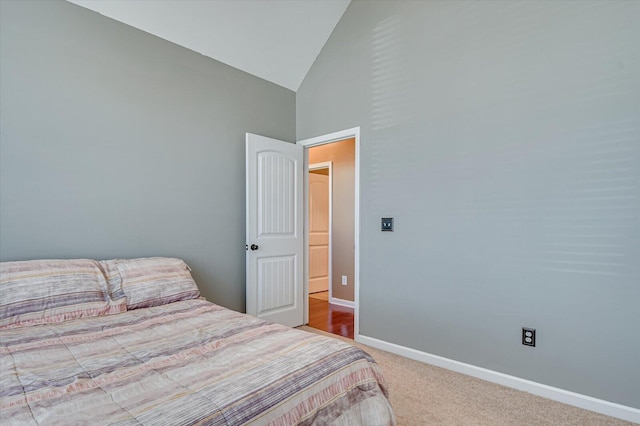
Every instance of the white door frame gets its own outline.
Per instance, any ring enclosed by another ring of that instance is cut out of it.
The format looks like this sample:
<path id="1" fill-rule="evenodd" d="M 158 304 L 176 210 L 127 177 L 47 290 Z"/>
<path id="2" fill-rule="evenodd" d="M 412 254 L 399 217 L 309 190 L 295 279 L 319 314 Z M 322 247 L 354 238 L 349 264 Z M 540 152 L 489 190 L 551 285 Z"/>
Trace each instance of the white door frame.
<path id="1" fill-rule="evenodd" d="M 308 323 L 309 310 L 308 303 L 308 261 L 308 231 L 309 227 L 308 218 L 308 206 L 309 202 L 308 195 L 308 148 L 352 138 L 355 138 L 355 172 L 354 193 L 355 197 L 354 212 L 354 302 L 354 337 L 357 341 L 359 337 L 359 291 L 360 285 L 359 281 L 360 273 L 360 163 L 360 126 L 348 129 L 299 141 L 296 143 L 305 147 L 304 156 L 304 183 L 305 193 L 304 206 L 305 210 L 304 237 L 305 238 L 304 245 L 305 254 L 304 259 L 304 296 L 304 318 L 305 324 Z"/>
<path id="2" fill-rule="evenodd" d="M 332 182 L 333 178 L 332 165 L 332 161 L 328 161 L 313 164 L 309 164 L 307 174 L 308 179 L 308 172 L 313 170 L 328 169 L 329 193 L 329 198 L 328 205 L 329 203 L 328 234 L 328 282 L 329 300 L 332 300 L 332 235 L 333 229 L 332 225 L 333 219 L 333 189 Z M 306 236 L 308 244 L 308 235 L 309 231 L 307 222 L 305 222 L 307 225 L 306 229 L 307 231 Z M 307 203 L 307 221 L 308 221 L 308 205 Z M 308 203 L 308 193 L 305 201 Z M 308 251 L 308 245 L 307 244 L 307 251 Z M 308 284 L 308 281 L 304 281 Z"/>

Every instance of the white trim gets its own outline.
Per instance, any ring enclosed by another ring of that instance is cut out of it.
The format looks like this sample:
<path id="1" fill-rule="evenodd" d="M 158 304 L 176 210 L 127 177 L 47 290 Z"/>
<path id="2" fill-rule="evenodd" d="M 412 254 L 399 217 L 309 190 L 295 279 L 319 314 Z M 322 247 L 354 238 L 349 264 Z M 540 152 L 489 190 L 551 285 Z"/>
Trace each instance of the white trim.
<path id="1" fill-rule="evenodd" d="M 348 300 L 330 297 L 329 299 L 329 303 L 332 304 L 355 309 L 355 305 L 354 301 L 350 301 Z"/>
<path id="2" fill-rule="evenodd" d="M 360 271 L 360 126 L 328 134 L 303 140 L 296 142 L 306 148 L 314 146 L 326 144 L 350 138 L 354 138 L 355 142 L 355 169 L 354 196 L 355 200 L 354 209 L 354 315 L 354 335 L 359 337 L 359 289 L 360 285 L 359 281 Z M 308 323 L 308 241 L 305 241 L 305 254 L 305 272 L 307 279 L 304 284 L 305 290 L 305 300 L 304 304 L 305 312 L 304 317 L 305 323 Z M 308 210 L 308 191 L 305 190 L 305 205 Z M 308 150 L 305 149 L 305 168 L 308 164 Z M 305 230 L 308 230 L 308 211 L 305 220 Z M 308 187 L 308 173 L 305 173 L 305 187 Z"/>
<path id="3" fill-rule="evenodd" d="M 357 142 L 359 140 L 360 126 L 340 131 L 325 135 L 319 136 L 312 138 L 302 140 L 297 142 L 297 144 L 307 147 L 326 144 L 355 137 Z"/>
<path id="4" fill-rule="evenodd" d="M 309 213 L 308 209 L 309 203 L 309 197 L 308 190 L 309 184 L 308 161 L 308 150 L 303 148 L 303 194 L 304 198 L 303 203 L 304 215 L 303 242 L 304 249 L 303 258 L 303 295 L 304 299 L 303 304 L 303 324 L 308 324 L 309 320 L 309 250 L 309 235 L 308 231 L 309 227 Z"/>
<path id="5" fill-rule="evenodd" d="M 371 337 L 363 336 L 358 333 L 355 337 L 357 342 L 415 360 L 502 385 L 570 405 L 636 423 L 640 423 L 640 409 L 622 405 L 528 380 L 454 360 L 431 354 Z"/>
<path id="6" fill-rule="evenodd" d="M 313 164 L 309 164 L 307 173 L 312 170 L 324 169 L 328 169 L 329 185 L 329 207 L 328 242 L 328 284 L 329 298 L 332 298 L 332 253 L 333 245 L 332 241 L 333 231 L 333 180 L 332 161 L 328 161 Z M 308 236 L 309 229 L 307 225 L 306 232 Z"/>

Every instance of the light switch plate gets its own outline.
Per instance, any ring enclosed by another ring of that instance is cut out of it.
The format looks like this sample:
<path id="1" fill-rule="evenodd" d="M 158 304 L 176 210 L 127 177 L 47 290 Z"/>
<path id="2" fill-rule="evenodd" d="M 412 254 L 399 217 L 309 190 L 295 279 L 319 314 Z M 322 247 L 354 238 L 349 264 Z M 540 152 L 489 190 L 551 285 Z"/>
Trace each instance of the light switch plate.
<path id="1" fill-rule="evenodd" d="M 381 231 L 393 231 L 393 218 L 381 218 Z"/>

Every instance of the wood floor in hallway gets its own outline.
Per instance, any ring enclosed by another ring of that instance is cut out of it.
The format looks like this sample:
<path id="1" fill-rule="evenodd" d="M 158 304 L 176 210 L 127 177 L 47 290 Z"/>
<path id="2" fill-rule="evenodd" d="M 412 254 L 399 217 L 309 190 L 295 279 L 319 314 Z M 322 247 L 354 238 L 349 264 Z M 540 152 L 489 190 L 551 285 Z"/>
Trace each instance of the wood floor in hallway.
<path id="1" fill-rule="evenodd" d="M 354 309 L 337 305 L 329 304 L 328 300 L 323 300 L 320 298 L 309 296 L 309 326 L 314 328 L 351 339 L 354 339 Z"/>

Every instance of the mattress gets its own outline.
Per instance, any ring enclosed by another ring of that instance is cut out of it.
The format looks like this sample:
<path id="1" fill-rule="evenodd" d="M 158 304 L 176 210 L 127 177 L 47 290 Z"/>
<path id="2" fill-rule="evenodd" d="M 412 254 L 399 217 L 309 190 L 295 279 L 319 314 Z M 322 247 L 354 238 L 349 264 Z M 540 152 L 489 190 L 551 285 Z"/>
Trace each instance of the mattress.
<path id="1" fill-rule="evenodd" d="M 200 299 L 193 299 L 106 316 L 76 319 L 59 323 L 0 330 L 0 417 L 4 425 L 56 424 L 171 425 L 328 425 L 395 425 L 382 373 L 375 362 L 367 353 L 345 342 L 271 323 L 227 309 Z"/>

